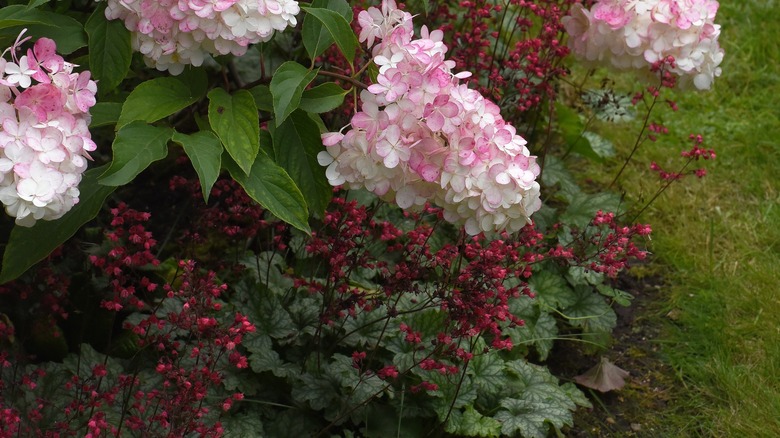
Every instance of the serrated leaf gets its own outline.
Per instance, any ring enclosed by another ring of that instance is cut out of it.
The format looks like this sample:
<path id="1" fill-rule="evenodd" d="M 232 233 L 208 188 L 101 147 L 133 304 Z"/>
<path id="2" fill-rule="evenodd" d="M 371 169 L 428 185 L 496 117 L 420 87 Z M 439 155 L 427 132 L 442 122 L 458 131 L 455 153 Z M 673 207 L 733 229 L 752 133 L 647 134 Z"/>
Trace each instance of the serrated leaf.
<path id="1" fill-rule="evenodd" d="M 292 392 L 292 396 L 296 401 L 301 403 L 308 402 L 311 407 L 316 410 L 321 410 L 326 408 L 336 401 L 339 392 L 337 383 L 330 379 L 323 376 L 319 376 L 309 373 L 305 373 L 298 376 L 298 381 L 293 387 Z"/>
<path id="2" fill-rule="evenodd" d="M 260 412 L 243 412 L 235 414 L 222 416 L 220 420 L 224 431 L 224 437 L 229 438 L 244 438 L 261 437 L 266 436 L 264 430 Z"/>
<path id="3" fill-rule="evenodd" d="M 345 97 L 350 91 L 342 88 L 338 85 L 332 82 L 326 82 L 303 92 L 299 106 L 302 110 L 313 113 L 324 113 L 339 107 L 343 102 Z"/>
<path id="4" fill-rule="evenodd" d="M 192 69 L 176 77 L 162 77 L 142 82 L 132 91 L 125 101 L 117 126 L 118 129 L 135 120 L 140 120 L 152 123 L 171 115 L 191 105 L 201 99 L 206 92 L 207 80 L 205 73 L 200 69 Z"/>
<path id="5" fill-rule="evenodd" d="M 306 14 L 303 21 L 302 30 L 301 34 L 305 48 L 311 59 L 315 59 L 334 43 L 334 40 L 330 33 L 316 17 Z M 343 16 L 348 23 L 352 21 L 353 15 L 352 9 L 345 0 L 313 0 L 311 6 L 315 8 L 322 8 L 334 11 Z"/>
<path id="6" fill-rule="evenodd" d="M 260 133 L 257 107 L 251 93 L 245 90 L 240 90 L 231 95 L 221 88 L 216 88 L 208 93 L 209 105 L 208 112 L 209 122 L 230 155 L 244 173 L 248 174 L 259 152 L 259 137 Z"/>
<path id="7" fill-rule="evenodd" d="M 270 85 L 270 90 L 273 100 L 273 106 L 275 118 L 275 126 L 280 126 L 289 115 L 299 106 L 302 94 L 306 86 L 313 80 L 316 75 L 318 70 L 308 70 L 303 66 L 293 61 L 287 61 L 280 66 L 275 72 L 272 77 Z"/>
<path id="8" fill-rule="evenodd" d="M 103 166 L 85 172 L 79 187 L 80 191 L 79 202 L 67 213 L 61 218 L 55 221 L 39 221 L 31 228 L 16 226 L 12 230 L 3 255 L 2 272 L 0 272 L 0 284 L 15 279 L 36 263 L 46 257 L 55 249 L 71 237 L 86 223 L 97 215 L 106 199 L 116 188 L 103 186 L 97 183 L 98 175 L 104 172 L 107 166 Z"/>
<path id="9" fill-rule="evenodd" d="M 310 7 L 301 7 L 307 14 L 312 16 L 321 22 L 323 27 L 328 33 L 332 39 L 336 44 L 348 63 L 352 65 L 358 45 L 357 39 L 348 22 L 343 15 L 336 11 L 324 8 Z M 318 47 L 318 43 L 315 43 L 314 47 Z M 319 37 L 319 31 L 315 35 Z"/>
<path id="10" fill-rule="evenodd" d="M 535 294 L 538 301 L 543 304 L 554 308 L 563 307 L 569 305 L 574 302 L 575 298 L 573 293 L 567 282 L 561 275 L 554 273 L 549 270 L 541 270 L 534 273 L 528 282 L 531 289 Z"/>
<path id="11" fill-rule="evenodd" d="M 173 133 L 173 129 L 152 126 L 140 121 L 136 121 L 120 129 L 112 145 L 113 157 L 111 165 L 100 178 L 99 183 L 108 186 L 120 186 L 130 182 L 153 162 L 167 157 L 167 144 Z"/>
<path id="12" fill-rule="evenodd" d="M 503 387 L 506 379 L 504 371 L 504 361 L 495 350 L 489 350 L 487 353 L 476 355 L 469 363 L 467 371 L 471 376 L 480 396 L 485 395 L 493 395 L 499 393 Z"/>
<path id="13" fill-rule="evenodd" d="M 310 235 L 311 230 L 308 224 L 308 210 L 304 198 L 299 189 L 284 169 L 279 166 L 263 153 L 259 153 L 248 175 L 247 176 L 229 156 L 223 156 L 223 166 L 229 171 L 231 175 L 245 190 L 249 196 L 277 217 Z"/>
<path id="14" fill-rule="evenodd" d="M 614 302 L 624 307 L 629 306 L 634 298 L 634 296 L 627 292 L 602 284 L 596 285 L 598 292 L 604 296 L 611 297 L 614 301 Z"/>
<path id="15" fill-rule="evenodd" d="M 280 125 L 276 128 L 273 134 L 273 142 L 275 161 L 286 171 L 301 190 L 311 214 L 322 215 L 330 202 L 332 195 L 332 189 L 325 174 L 325 168 L 318 163 L 317 154 L 324 149 L 317 125 L 303 111 L 295 111 Z"/>
<path id="16" fill-rule="evenodd" d="M 551 187 L 557 184 L 559 184 L 562 190 L 568 193 L 575 193 L 579 191 L 579 189 L 574 178 L 565 166 L 564 162 L 558 158 L 550 154 L 547 154 L 544 159 L 544 165 L 542 175 L 542 181 L 545 186 Z"/>
<path id="17" fill-rule="evenodd" d="M 616 152 L 614 144 L 610 141 L 599 135 L 591 131 L 587 131 L 582 134 L 588 141 L 591 146 L 592 150 L 599 156 L 603 158 L 610 158 L 615 156 Z"/>
<path id="18" fill-rule="evenodd" d="M 593 219 L 597 211 L 601 210 L 605 212 L 618 212 L 621 205 L 621 199 L 619 195 L 606 192 L 601 192 L 593 195 L 581 194 L 573 199 L 570 204 L 560 218 L 561 222 L 567 225 L 582 228 L 588 225 Z"/>
<path id="19" fill-rule="evenodd" d="M 221 167 L 221 158 L 223 151 L 222 145 L 218 137 L 210 131 L 200 131 L 190 135 L 173 132 L 172 141 L 181 145 L 185 151 L 198 175 L 204 200 L 207 204 L 210 192 L 219 175 Z"/>
<path id="20" fill-rule="evenodd" d="M 98 82 L 99 87 L 103 90 L 112 90 L 122 81 L 128 72 L 132 58 L 131 35 L 121 20 L 108 21 L 105 16 L 105 6 L 101 3 L 86 22 L 85 27 L 88 36 L 89 46 L 89 58 L 90 70 Z"/>
<path id="21" fill-rule="evenodd" d="M 524 317 L 525 325 L 509 329 L 508 332 L 513 342 L 517 344 L 532 344 L 537 351 L 540 360 L 546 360 L 552 348 L 558 334 L 558 328 L 555 320 L 548 312 L 537 309 L 534 316 L 528 317 Z"/>
<path id="22" fill-rule="evenodd" d="M 291 377 L 300 371 L 294 364 L 285 362 L 280 358 L 278 354 L 273 348 L 273 344 L 271 338 L 267 335 L 262 333 L 255 332 L 246 334 L 242 343 L 249 353 L 248 359 L 251 369 L 256 373 L 260 373 L 269 371 L 278 377 Z"/>
<path id="23" fill-rule="evenodd" d="M 98 102 L 89 110 L 92 117 L 89 127 L 92 128 L 109 125 L 116 124 L 120 116 L 123 104 L 115 102 Z"/>
<path id="24" fill-rule="evenodd" d="M 273 98 L 271 94 L 269 86 L 261 84 L 250 89 L 249 91 L 254 99 L 256 105 L 259 110 L 267 112 L 273 112 Z"/>
<path id="25" fill-rule="evenodd" d="M 570 412 L 577 408 L 575 403 L 564 389 L 558 385 L 558 381 L 546 368 L 530 364 L 522 359 L 506 363 L 507 367 L 516 374 L 522 384 L 522 392 L 512 397 L 502 400 L 500 404 L 503 410 L 499 411 L 494 418 L 502 422 L 502 433 L 512 435 L 518 432 L 525 437 L 538 437 L 543 438 L 547 436 L 548 423 L 558 430 L 567 425 L 572 425 L 572 416 Z"/>
<path id="26" fill-rule="evenodd" d="M 604 283 L 604 274 L 581 266 L 570 266 L 565 276 L 566 280 L 573 286 L 582 285 L 586 286 L 591 285 L 596 286 Z"/>
<path id="27" fill-rule="evenodd" d="M 446 432 L 459 436 L 470 437 L 476 436 L 485 437 L 491 437 L 500 436 L 502 425 L 498 420 L 483 415 L 471 406 L 466 406 L 463 411 L 454 411 L 451 417 L 446 426 Z"/>
<path id="28" fill-rule="evenodd" d="M 569 322 L 575 326 L 581 327 L 588 332 L 596 332 L 609 333 L 615 326 L 617 322 L 617 318 L 615 313 L 611 307 L 607 304 L 602 296 L 594 292 L 592 287 L 579 285 L 574 288 L 576 300 L 573 304 L 564 308 L 563 313 L 569 318 Z"/>
<path id="29" fill-rule="evenodd" d="M 552 401 L 544 400 L 532 400 L 508 398 L 501 401 L 501 410 L 493 417 L 501 423 L 501 431 L 504 435 L 513 436 L 518 435 L 527 438 L 545 438 L 548 434 L 548 421 L 558 430 L 564 426 L 572 424 L 571 414 L 569 410 Z"/>

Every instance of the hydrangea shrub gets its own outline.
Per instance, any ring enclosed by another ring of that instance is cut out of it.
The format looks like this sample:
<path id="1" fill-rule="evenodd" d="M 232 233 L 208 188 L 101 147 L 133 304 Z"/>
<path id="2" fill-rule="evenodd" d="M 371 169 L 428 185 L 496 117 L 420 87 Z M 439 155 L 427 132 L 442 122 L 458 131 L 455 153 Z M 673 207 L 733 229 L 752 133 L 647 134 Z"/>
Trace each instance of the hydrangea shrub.
<path id="1" fill-rule="evenodd" d="M 308 4 L 285 0 L 31 1 L 0 8 L 0 112 L 0 199 L 9 214 L 0 231 L 6 238 L 0 280 L 0 436 L 430 436 L 541 436 L 565 433 L 573 424 L 572 411 L 590 402 L 573 383 L 563 383 L 544 366 L 560 338 L 578 340 L 594 348 L 606 345 L 618 318 L 613 306 L 629 305 L 633 296 L 619 289 L 620 273 L 645 259 L 650 226 L 635 222 L 647 206 L 632 206 L 614 192 L 581 187 L 570 169 L 614 159 L 614 147 L 590 127 L 590 121 L 645 117 L 632 152 L 669 134 L 654 116 L 672 87 L 708 88 L 719 72 L 717 1 L 633 1 L 513 0 L 506 4 L 485 0 L 435 4 L 349 4 L 343 0 L 315 0 Z M 639 71 L 648 83 L 634 94 L 582 90 L 579 81 L 564 81 L 570 49 L 590 64 Z M 696 161 L 716 158 L 701 136 L 693 135 L 678 171 L 651 165 L 661 178 L 655 200 L 671 182 L 707 171 L 688 168 Z"/>

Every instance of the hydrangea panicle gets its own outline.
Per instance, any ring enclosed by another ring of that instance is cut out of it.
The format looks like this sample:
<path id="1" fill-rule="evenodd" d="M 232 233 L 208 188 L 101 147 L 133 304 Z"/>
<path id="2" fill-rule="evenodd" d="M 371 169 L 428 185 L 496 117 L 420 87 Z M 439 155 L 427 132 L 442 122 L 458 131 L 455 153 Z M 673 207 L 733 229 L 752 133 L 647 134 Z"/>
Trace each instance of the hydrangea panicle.
<path id="1" fill-rule="evenodd" d="M 422 38 L 414 39 L 411 14 L 398 9 L 392 0 L 385 0 L 380 9 L 371 8 L 359 14 L 360 40 L 372 48 L 373 62 L 380 68 L 376 81 L 361 93 L 361 109 L 352 118 L 351 129 L 344 134 L 328 133 L 322 136 L 328 149 L 317 156 L 321 165 L 328 167 L 326 174 L 332 186 L 345 184 L 352 188 L 364 188 L 386 200 L 393 201 L 403 208 L 420 208 L 429 200 L 443 208 L 445 220 L 463 225 L 469 234 L 504 230 L 515 232 L 530 222 L 529 216 L 540 208 L 539 185 L 536 181 L 540 168 L 526 146 L 526 142 L 500 115 L 499 107 L 460 81 L 470 76 L 468 72 L 454 74 L 455 61 L 446 59 L 447 47 L 442 41 L 443 33 L 439 30 L 429 31 L 424 25 L 421 30 Z"/>
<path id="2" fill-rule="evenodd" d="M 161 71 L 167 70 L 174 75 L 182 72 L 185 65 L 200 66 L 208 55 L 224 55 L 231 54 L 239 56 L 245 53 L 249 45 L 269 41 L 275 32 L 297 24 L 296 15 L 301 11 L 296 0 L 108 0 L 106 18 L 123 20 L 127 29 L 131 31 L 133 48 L 142 53 L 147 64 Z"/>
<path id="3" fill-rule="evenodd" d="M 649 75 L 652 66 L 660 62 L 668 62 L 670 56 L 674 61 L 670 72 L 680 77 L 679 85 L 684 88 L 692 86 L 700 90 L 710 89 L 714 78 L 721 75 L 720 64 L 725 53 L 719 46 L 720 25 L 714 23 L 719 4 L 714 0 L 597 0 L 589 10 L 579 2 L 571 7 L 570 15 L 562 19 L 569 36 L 569 45 L 578 58 L 593 65 L 606 65 L 617 70 L 637 70 Z"/>
<path id="4" fill-rule="evenodd" d="M 60 218 L 78 202 L 79 192 L 78 185 L 87 166 L 88 153 L 97 149 L 87 128 L 91 118 L 89 110 L 95 103 L 96 85 L 88 71 L 74 72 L 75 65 L 69 63 L 56 53 L 56 42 L 42 37 L 21 58 L 17 53 L 29 38 L 22 39 L 23 31 L 13 46 L 5 50 L 0 58 L 0 199 L 8 214 L 16 219 L 16 223 L 23 226 L 31 226 L 38 220 L 52 220 Z M 11 60 L 4 58 L 10 53 Z"/>

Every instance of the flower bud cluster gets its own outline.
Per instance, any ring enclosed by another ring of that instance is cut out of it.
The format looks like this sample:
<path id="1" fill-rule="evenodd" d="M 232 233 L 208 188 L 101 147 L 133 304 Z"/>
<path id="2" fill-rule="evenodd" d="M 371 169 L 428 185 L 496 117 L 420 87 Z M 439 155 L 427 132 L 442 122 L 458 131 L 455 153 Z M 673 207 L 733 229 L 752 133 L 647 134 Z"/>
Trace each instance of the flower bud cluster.
<path id="1" fill-rule="evenodd" d="M 321 165 L 328 166 L 326 174 L 332 186 L 346 184 L 351 188 L 364 188 L 387 200 L 394 201 L 402 208 L 420 208 L 429 200 L 443 208 L 445 220 L 464 225 L 467 232 L 473 235 L 485 231 L 516 231 L 530 222 L 529 216 L 540 208 L 539 185 L 535 180 L 540 170 L 525 141 L 500 115 L 499 107 L 460 81 L 471 73 L 452 73 L 455 62 L 445 59 L 447 48 L 442 41 L 443 34 L 439 29 L 431 32 L 423 25 L 420 39 L 413 39 L 412 15 L 398 9 L 392 0 L 385 0 L 381 9 L 371 8 L 359 14 L 360 40 L 373 48 L 373 61 L 380 70 L 375 82 L 361 93 L 361 110 L 354 115 L 348 133 L 327 133 L 322 137 L 327 149 L 318 156 Z"/>
<path id="2" fill-rule="evenodd" d="M 41 38 L 21 57 L 16 53 L 27 39 L 22 39 L 23 31 L 15 43 L 0 56 L 0 199 L 6 211 L 20 226 L 31 226 L 38 220 L 52 220 L 60 218 L 79 201 L 78 185 L 87 166 L 88 152 L 97 149 L 87 128 L 91 118 L 88 110 L 95 104 L 96 83 L 90 79 L 90 71 L 73 72 L 75 65 L 66 62 L 56 52 L 56 44 L 52 39 Z M 10 59 L 5 58 L 10 52 Z"/>
<path id="3" fill-rule="evenodd" d="M 597 0 L 590 10 L 578 3 L 572 6 L 569 16 L 562 19 L 569 36 L 569 45 L 578 58 L 594 65 L 599 64 L 609 66 L 618 70 L 637 70 L 648 73 L 653 64 L 673 57 L 674 63 L 671 72 L 680 77 L 680 87 L 693 86 L 700 90 L 710 89 L 714 78 L 721 75 L 720 65 L 724 54 L 718 42 L 721 27 L 713 22 L 719 6 L 716 0 Z"/>
<path id="4" fill-rule="evenodd" d="M 270 40 L 275 32 L 297 24 L 296 15 L 301 11 L 296 0 L 109 0 L 105 14 L 108 19 L 121 19 L 133 34 L 132 43 L 134 49 L 142 53 L 148 66 L 156 68 L 161 71 L 168 70 L 172 75 L 181 73 L 185 65 L 200 66 L 208 55 L 243 55 L 249 45 Z"/>

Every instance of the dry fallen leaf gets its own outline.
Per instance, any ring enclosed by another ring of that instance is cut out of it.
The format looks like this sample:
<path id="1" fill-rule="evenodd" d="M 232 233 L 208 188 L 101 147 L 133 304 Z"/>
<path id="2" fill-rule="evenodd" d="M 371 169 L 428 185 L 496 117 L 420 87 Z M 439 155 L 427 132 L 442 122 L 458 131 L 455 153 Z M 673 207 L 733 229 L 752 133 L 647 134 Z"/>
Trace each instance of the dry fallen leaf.
<path id="1" fill-rule="evenodd" d="M 629 372 L 622 369 L 613 364 L 605 357 L 601 357 L 600 362 L 583 374 L 573 378 L 580 385 L 603 392 L 607 392 L 622 388 L 625 384 L 625 378 L 629 376 Z"/>

